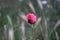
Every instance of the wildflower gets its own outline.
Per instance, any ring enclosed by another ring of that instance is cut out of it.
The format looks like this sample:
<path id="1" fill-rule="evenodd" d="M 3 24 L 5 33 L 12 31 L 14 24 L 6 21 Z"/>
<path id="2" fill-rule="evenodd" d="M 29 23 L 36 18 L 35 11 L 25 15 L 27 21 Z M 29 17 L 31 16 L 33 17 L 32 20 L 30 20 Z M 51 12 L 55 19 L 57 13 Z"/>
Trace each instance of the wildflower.
<path id="1" fill-rule="evenodd" d="M 36 16 L 32 13 L 28 13 L 26 16 L 27 21 L 31 24 L 34 24 L 36 21 Z"/>

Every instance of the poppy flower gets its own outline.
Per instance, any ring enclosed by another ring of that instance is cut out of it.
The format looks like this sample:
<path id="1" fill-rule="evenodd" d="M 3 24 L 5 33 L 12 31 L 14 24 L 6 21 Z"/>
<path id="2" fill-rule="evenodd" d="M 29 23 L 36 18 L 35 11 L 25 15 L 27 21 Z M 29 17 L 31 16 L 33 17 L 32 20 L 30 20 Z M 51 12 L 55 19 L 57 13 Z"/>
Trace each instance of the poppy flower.
<path id="1" fill-rule="evenodd" d="M 32 13 L 28 13 L 26 16 L 27 21 L 31 24 L 34 24 L 36 21 L 36 16 Z"/>

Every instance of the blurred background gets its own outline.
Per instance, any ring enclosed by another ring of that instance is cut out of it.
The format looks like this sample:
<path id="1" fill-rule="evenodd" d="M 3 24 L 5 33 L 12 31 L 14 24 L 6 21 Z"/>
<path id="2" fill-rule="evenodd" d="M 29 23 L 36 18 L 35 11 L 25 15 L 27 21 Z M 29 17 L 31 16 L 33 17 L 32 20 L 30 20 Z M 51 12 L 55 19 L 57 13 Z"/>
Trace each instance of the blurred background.
<path id="1" fill-rule="evenodd" d="M 33 25 L 35 28 L 34 29 L 33 40 L 60 40 L 60 0 L 0 0 L 0 40 L 32 40 L 31 37 L 32 39 L 32 34 L 31 36 L 32 31 L 32 27 L 31 28 L 32 25 L 27 22 L 25 18 L 26 14 L 30 13 L 34 13 L 36 15 L 37 19 L 36 23 Z"/>

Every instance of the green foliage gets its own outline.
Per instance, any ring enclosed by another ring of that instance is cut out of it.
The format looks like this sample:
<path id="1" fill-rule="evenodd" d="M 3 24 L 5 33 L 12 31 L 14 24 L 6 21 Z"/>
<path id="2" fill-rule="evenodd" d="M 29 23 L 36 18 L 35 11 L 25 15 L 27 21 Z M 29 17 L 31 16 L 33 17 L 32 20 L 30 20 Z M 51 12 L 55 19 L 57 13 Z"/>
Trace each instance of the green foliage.
<path id="1" fill-rule="evenodd" d="M 32 25 L 27 22 L 25 18 L 25 15 L 28 13 L 33 12 L 37 17 L 37 21 L 34 25 L 34 32 L 33 36 L 34 34 L 34 40 L 56 40 L 60 38 L 60 31 L 59 33 L 60 29 L 59 31 L 60 27 L 60 24 L 59 26 L 60 23 L 59 24 L 60 21 L 60 4 L 59 6 L 60 2 L 59 0 L 47 0 L 48 3 L 44 5 L 45 4 L 39 4 L 40 1 L 40 3 L 43 1 L 39 0 L 17 0 L 19 1 L 15 0 L 0 0 L 1 1 L 0 4 L 0 40 L 8 39 L 9 40 L 9 38 L 4 38 L 6 37 L 4 36 L 8 35 L 8 34 L 10 27 L 11 28 L 13 28 L 14 32 L 14 40 L 23 40 L 24 39 L 28 40 L 33 37 L 31 37 L 32 35 L 31 34 L 33 33 L 32 30 L 32 26 L 31 28 Z M 4 25 L 6 25 L 6 29 L 8 29 L 8 30 L 5 30 L 4 28 Z M 5 34 L 4 30 L 7 31 L 8 31 L 7 33 L 6 31 L 7 34 L 5 35 Z M 21 23 L 24 22 L 23 24 Z M 56 34 L 57 31 L 57 36 Z"/>

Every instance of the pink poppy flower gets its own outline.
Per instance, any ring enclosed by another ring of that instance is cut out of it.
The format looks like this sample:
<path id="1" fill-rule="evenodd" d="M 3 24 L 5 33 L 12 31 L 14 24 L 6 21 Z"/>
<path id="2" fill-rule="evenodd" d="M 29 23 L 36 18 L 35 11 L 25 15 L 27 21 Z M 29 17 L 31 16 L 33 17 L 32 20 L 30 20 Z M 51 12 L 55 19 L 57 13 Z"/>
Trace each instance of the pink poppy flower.
<path id="1" fill-rule="evenodd" d="M 26 16 L 27 21 L 31 24 L 34 24 L 36 21 L 36 16 L 32 13 L 28 13 Z"/>

